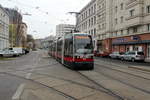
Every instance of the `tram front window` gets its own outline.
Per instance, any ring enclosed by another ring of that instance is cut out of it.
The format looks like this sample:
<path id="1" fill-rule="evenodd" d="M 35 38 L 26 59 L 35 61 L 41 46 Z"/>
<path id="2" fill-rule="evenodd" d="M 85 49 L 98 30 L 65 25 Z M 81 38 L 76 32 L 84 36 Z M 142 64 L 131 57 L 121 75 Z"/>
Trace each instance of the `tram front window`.
<path id="1" fill-rule="evenodd" d="M 89 53 L 93 53 L 93 49 L 92 40 L 91 36 L 75 36 L 75 52 L 81 54 Z"/>

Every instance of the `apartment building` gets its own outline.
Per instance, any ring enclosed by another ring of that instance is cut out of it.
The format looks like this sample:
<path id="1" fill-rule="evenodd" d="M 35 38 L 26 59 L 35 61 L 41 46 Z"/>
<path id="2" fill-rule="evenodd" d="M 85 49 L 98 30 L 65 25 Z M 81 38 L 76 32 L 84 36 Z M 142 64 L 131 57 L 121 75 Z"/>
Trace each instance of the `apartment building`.
<path id="1" fill-rule="evenodd" d="M 8 48 L 9 46 L 9 16 L 5 9 L 0 5 L 0 49 Z"/>
<path id="2" fill-rule="evenodd" d="M 82 33 L 90 33 L 88 34 L 92 35 L 93 39 L 93 42 L 95 46 L 95 50 L 97 49 L 97 45 L 95 44 L 97 44 L 96 31 L 96 24 L 97 26 L 96 21 L 96 8 L 97 10 L 96 0 L 91 0 L 86 6 L 81 9 L 81 12 L 80 10 L 76 17 L 77 18 L 76 21 L 77 19 L 76 26 L 77 30 Z"/>
<path id="3" fill-rule="evenodd" d="M 64 35 L 64 34 L 73 32 L 75 28 L 75 25 L 65 24 L 60 24 L 56 26 L 56 38 L 61 37 Z"/>
<path id="4" fill-rule="evenodd" d="M 16 9 L 9 8 L 5 8 L 6 12 L 7 11 L 9 15 L 9 39 L 10 47 L 18 47 L 22 45 L 21 41 L 22 37 L 21 38 L 22 34 L 22 24 L 23 26 L 22 22 L 23 24 L 22 20 L 23 18 L 20 12 Z"/>
<path id="5" fill-rule="evenodd" d="M 124 52 L 127 51 L 134 51 L 132 50 L 143 51 L 148 59 L 149 57 L 150 59 L 150 1 L 148 0 L 97 0 L 97 27 L 98 41 L 97 46 L 98 44 L 98 50 L 101 51 L 111 52 L 116 51 Z"/>

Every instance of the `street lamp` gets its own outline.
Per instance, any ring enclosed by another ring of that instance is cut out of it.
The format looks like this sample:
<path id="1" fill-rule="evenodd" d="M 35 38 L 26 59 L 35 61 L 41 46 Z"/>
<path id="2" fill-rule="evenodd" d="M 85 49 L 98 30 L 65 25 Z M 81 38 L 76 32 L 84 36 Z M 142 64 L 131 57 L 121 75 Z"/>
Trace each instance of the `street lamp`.
<path id="1" fill-rule="evenodd" d="M 79 12 L 67 12 L 72 15 L 73 14 L 75 14 L 76 18 L 76 26 L 74 30 L 74 32 L 79 32 L 79 30 L 77 30 L 77 22 L 78 24 L 77 19 L 78 15 L 82 14 Z"/>

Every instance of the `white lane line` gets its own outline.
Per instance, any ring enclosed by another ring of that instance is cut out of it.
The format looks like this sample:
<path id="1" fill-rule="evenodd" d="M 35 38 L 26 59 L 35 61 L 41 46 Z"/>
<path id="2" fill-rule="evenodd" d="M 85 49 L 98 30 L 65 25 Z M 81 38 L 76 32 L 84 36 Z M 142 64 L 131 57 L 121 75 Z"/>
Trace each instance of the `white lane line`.
<path id="1" fill-rule="evenodd" d="M 13 94 L 12 100 L 20 100 L 20 97 L 23 92 L 25 85 L 26 84 L 21 84 L 17 89 L 17 90 L 14 95 Z"/>

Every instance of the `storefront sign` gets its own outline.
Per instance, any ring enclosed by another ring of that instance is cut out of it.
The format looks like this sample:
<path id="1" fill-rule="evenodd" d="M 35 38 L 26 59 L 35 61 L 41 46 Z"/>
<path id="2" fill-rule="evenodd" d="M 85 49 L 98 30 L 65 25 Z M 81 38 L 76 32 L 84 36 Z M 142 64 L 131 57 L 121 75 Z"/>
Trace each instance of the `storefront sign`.
<path id="1" fill-rule="evenodd" d="M 140 40 L 140 37 L 138 36 L 131 36 L 131 39 L 134 40 Z"/>
<path id="2" fill-rule="evenodd" d="M 119 43 L 126 42 L 128 40 L 124 38 L 118 38 L 114 40 L 113 39 L 113 43 Z"/>

